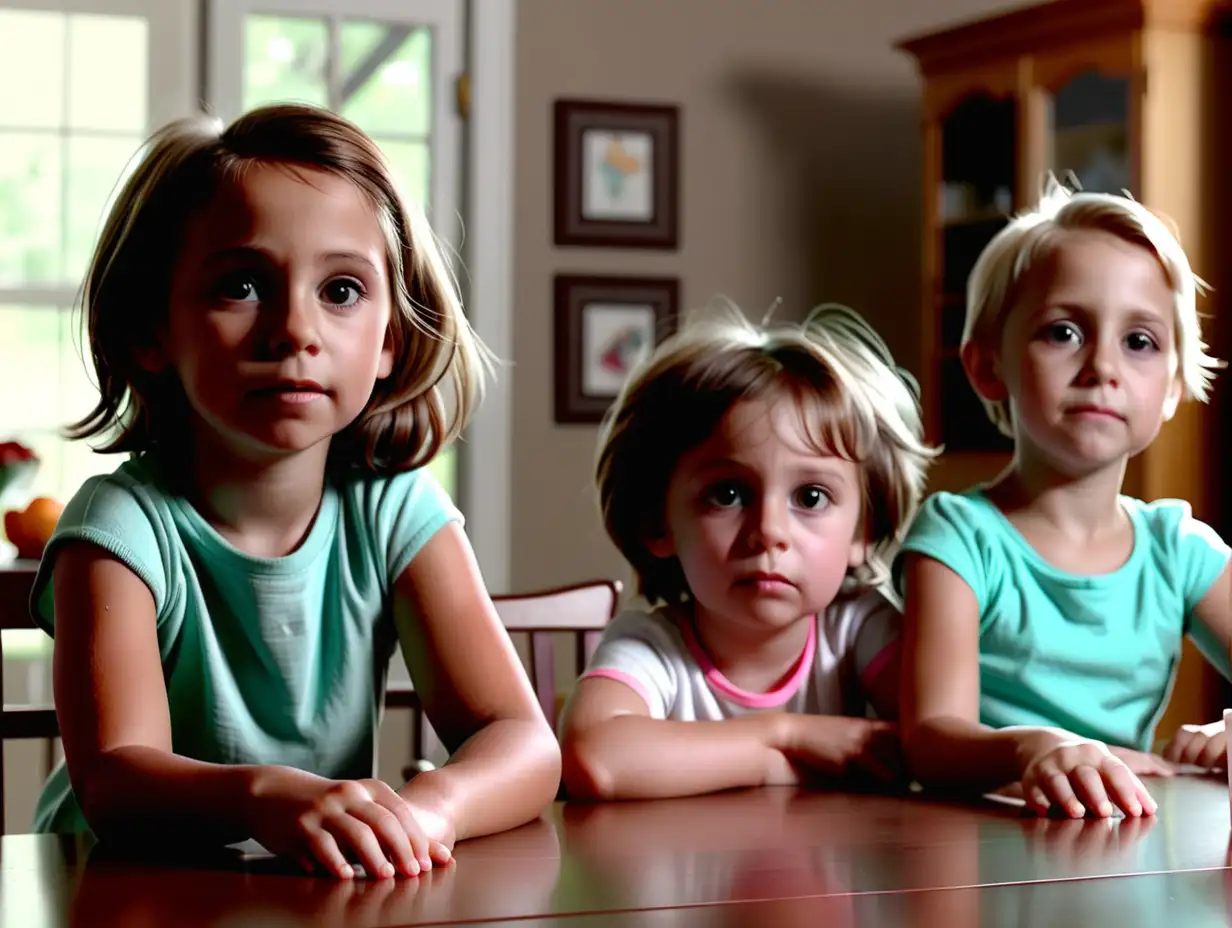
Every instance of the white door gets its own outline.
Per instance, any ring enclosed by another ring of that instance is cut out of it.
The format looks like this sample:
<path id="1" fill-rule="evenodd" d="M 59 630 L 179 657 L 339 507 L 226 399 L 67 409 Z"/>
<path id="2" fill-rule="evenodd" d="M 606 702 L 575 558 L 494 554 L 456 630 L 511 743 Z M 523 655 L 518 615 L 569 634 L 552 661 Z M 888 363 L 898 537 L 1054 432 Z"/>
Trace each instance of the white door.
<path id="1" fill-rule="evenodd" d="M 20 496 L 47 495 L 66 501 L 89 474 L 115 469 L 122 457 L 95 455 L 85 443 L 65 441 L 60 428 L 88 414 L 98 397 L 83 359 L 81 315 L 73 311 L 82 279 L 112 194 L 152 128 L 197 111 L 197 10 L 195 0 L 0 0 L 0 241 L 0 441 L 14 438 L 33 448 L 43 461 L 34 484 Z M 9 495 L 2 508 L 23 505 L 25 500 Z M 11 551 L 0 541 L 0 560 Z"/>
<path id="2" fill-rule="evenodd" d="M 374 139 L 388 157 L 406 193 L 423 207 L 436 233 L 456 255 L 461 243 L 462 122 L 456 105 L 455 86 L 464 66 L 463 0 L 208 0 L 206 24 L 206 99 L 209 109 L 226 122 L 261 104 L 284 101 L 301 101 L 326 106 L 356 123 Z M 456 453 L 451 447 L 432 467 L 447 491 L 457 499 Z"/>

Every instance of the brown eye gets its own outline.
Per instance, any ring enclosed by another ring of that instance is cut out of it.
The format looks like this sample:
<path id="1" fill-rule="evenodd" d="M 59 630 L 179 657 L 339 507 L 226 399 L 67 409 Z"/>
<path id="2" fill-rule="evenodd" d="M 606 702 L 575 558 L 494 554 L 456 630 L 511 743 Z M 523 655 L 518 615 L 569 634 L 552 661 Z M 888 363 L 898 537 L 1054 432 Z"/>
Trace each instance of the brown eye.
<path id="1" fill-rule="evenodd" d="M 219 299 L 232 302 L 244 302 L 260 300 L 255 279 L 251 274 L 245 272 L 226 276 L 217 283 L 214 289 L 214 295 Z"/>
<path id="2" fill-rule="evenodd" d="M 350 279 L 340 278 L 326 284 L 322 291 L 325 301 L 332 305 L 340 307 L 349 307 L 358 302 L 362 295 L 362 289 L 358 282 Z"/>
<path id="3" fill-rule="evenodd" d="M 706 496 L 707 502 L 718 508 L 730 508 L 740 505 L 742 501 L 741 489 L 736 484 L 720 484 L 709 491 Z"/>
<path id="4" fill-rule="evenodd" d="M 803 487 L 796 491 L 794 502 L 799 507 L 803 509 L 815 509 L 822 508 L 830 501 L 827 492 L 821 486 L 812 485 Z"/>

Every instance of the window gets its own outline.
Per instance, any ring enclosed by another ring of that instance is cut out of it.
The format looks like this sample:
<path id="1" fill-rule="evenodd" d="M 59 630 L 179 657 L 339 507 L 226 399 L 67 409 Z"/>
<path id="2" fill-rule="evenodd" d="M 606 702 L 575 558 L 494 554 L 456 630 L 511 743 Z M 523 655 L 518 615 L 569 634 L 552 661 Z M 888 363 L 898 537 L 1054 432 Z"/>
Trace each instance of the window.
<path id="1" fill-rule="evenodd" d="M 119 466 L 120 456 L 94 454 L 88 444 L 63 440 L 61 428 L 90 412 L 97 396 L 87 365 L 77 295 L 106 209 L 117 186 L 152 125 L 191 111 L 194 61 L 189 53 L 192 4 L 179 0 L 73 0 L 59 5 L 42 0 L 36 10 L 0 0 L 0 33 L 6 40 L 0 63 L 0 440 L 14 438 L 33 448 L 43 462 L 28 495 L 48 495 L 65 501 L 87 476 Z M 5 499 L 3 509 L 24 503 L 22 499 Z"/>

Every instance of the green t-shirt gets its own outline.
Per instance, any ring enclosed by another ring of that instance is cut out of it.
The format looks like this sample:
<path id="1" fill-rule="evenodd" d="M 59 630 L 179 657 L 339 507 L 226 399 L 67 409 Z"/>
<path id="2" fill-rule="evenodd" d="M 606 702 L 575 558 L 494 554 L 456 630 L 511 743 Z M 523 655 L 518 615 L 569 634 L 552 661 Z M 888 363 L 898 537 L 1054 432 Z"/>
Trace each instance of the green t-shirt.
<path id="1" fill-rule="evenodd" d="M 1193 611 L 1229 561 L 1229 548 L 1210 527 L 1192 517 L 1190 504 L 1176 500 L 1143 501 L 1120 497 L 1134 528 L 1134 546 L 1127 562 L 1113 572 L 1094 576 L 1071 574 L 1049 564 L 1033 549 L 992 501 L 978 488 L 961 494 L 937 493 L 926 500 L 899 553 L 916 552 L 946 564 L 970 586 L 980 606 L 980 721 L 995 728 L 1019 725 L 1054 726 L 1114 745 L 1150 751 L 1156 726 L 1170 693 L 1186 632 L 1215 666 L 1228 676 L 1228 656 L 1212 632 L 1193 621 Z"/>
<path id="2" fill-rule="evenodd" d="M 152 463 L 139 458 L 123 464 L 114 473 L 88 480 L 66 507 L 43 558 L 31 599 L 37 622 L 54 637 L 52 570 L 57 549 L 74 538 L 94 543 L 117 557 L 150 587 L 155 603 L 157 636 L 169 704 L 173 750 L 180 755 L 214 763 L 291 765 L 326 777 L 351 779 L 373 777 L 387 666 L 398 641 L 389 601 L 392 586 L 426 542 L 443 526 L 462 517 L 430 474 L 423 469 L 386 478 L 360 477 L 326 489 L 318 514 L 302 546 L 284 558 L 249 557 L 225 541 L 184 498 L 169 492 Z M 35 813 L 35 831 L 88 832 L 62 763 L 45 784 Z"/>

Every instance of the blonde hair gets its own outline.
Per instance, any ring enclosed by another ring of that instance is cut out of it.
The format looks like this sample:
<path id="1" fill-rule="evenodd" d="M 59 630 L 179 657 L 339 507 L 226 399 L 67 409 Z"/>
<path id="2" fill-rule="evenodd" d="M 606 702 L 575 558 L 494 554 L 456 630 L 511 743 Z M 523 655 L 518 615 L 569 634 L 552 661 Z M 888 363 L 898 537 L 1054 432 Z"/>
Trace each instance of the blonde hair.
<path id="1" fill-rule="evenodd" d="M 1165 219 L 1131 197 L 1089 192 L 1073 192 L 1050 177 L 1038 206 L 1014 217 L 985 247 L 972 269 L 967 282 L 967 306 L 962 341 L 964 349 L 968 342 L 992 349 L 998 345 L 1007 317 L 1019 298 L 1024 280 L 1036 261 L 1047 254 L 1062 231 L 1101 231 L 1148 250 L 1158 261 L 1174 297 L 1179 375 L 1187 396 L 1206 402 L 1215 370 L 1224 365 L 1206 352 L 1196 306 L 1197 293 L 1208 288 L 1194 273 L 1175 231 Z M 1006 402 L 981 399 L 989 417 L 1003 434 L 1014 437 Z"/>
<path id="2" fill-rule="evenodd" d="M 305 105 L 276 105 L 253 110 L 224 127 L 221 121 L 199 115 L 166 125 L 149 139 L 142 159 L 120 191 L 109 214 L 85 278 L 82 299 L 90 352 L 101 396 L 92 412 L 69 428 L 70 438 L 107 437 L 102 452 L 166 452 L 174 444 L 187 402 L 176 374 L 150 374 L 138 362 L 139 349 L 151 346 L 168 310 L 172 275 L 189 219 L 208 204 L 218 186 L 238 180 L 251 165 L 274 164 L 322 171 L 352 181 L 370 200 L 386 238 L 393 307 L 389 326 L 395 356 L 391 376 L 377 382 L 364 412 L 331 442 L 331 465 L 388 474 L 424 465 L 460 434 L 482 397 L 492 358 L 465 318 L 451 269 L 420 207 L 401 197 L 388 163 L 376 144 L 352 123 L 324 109 Z"/>
<path id="3" fill-rule="evenodd" d="M 640 593 L 650 602 L 678 603 L 691 597 L 678 559 L 654 557 L 646 542 L 661 531 L 668 485 L 681 455 L 705 441 L 736 402 L 783 392 L 797 400 L 805 431 L 819 454 L 832 454 L 858 464 L 863 473 L 863 527 L 869 544 L 866 562 L 852 577 L 868 586 L 884 583 L 893 553 L 919 505 L 928 464 L 936 452 L 923 444 L 918 388 L 910 374 L 896 366 L 885 344 L 857 313 L 833 304 L 816 308 L 803 324 L 770 327 L 751 324 L 737 308 L 727 305 L 692 318 L 678 333 L 666 339 L 628 379 L 601 427 L 596 478 L 605 530 L 636 573 Z"/>

